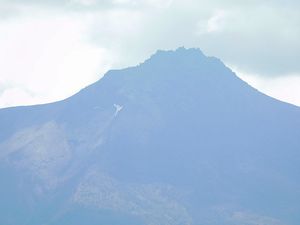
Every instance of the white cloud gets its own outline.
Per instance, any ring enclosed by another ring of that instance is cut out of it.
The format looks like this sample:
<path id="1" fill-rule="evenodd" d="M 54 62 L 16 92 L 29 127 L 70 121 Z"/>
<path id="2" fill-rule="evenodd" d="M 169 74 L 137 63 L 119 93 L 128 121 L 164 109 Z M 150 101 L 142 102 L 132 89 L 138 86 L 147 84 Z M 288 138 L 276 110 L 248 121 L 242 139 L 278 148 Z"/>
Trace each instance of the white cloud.
<path id="1" fill-rule="evenodd" d="M 29 105 L 27 104 L 31 105 L 35 104 L 39 102 L 44 102 L 44 99 L 39 96 L 36 96 L 30 95 L 30 93 L 25 90 L 20 89 L 22 88 L 13 87 L 3 91 L 0 96 L 1 107 L 8 107 L 22 104 Z"/>
<path id="2" fill-rule="evenodd" d="M 222 28 L 222 26 L 224 23 L 225 16 L 226 14 L 224 10 L 216 10 L 212 16 L 207 22 L 207 32 L 213 32 L 220 31 Z"/>
<path id="3" fill-rule="evenodd" d="M 221 32 L 224 28 L 226 24 L 226 20 L 228 16 L 229 12 L 226 11 L 222 9 L 216 9 L 218 10 L 214 10 L 212 14 L 206 19 L 202 18 L 198 23 L 197 26 L 196 35 L 200 36 L 203 35 L 217 32 Z"/>
<path id="4" fill-rule="evenodd" d="M 298 58 L 300 46 L 298 39 L 300 32 L 298 5 L 292 4 L 284 8 L 279 1 L 262 3 L 257 0 L 242 2 L 235 0 L 222 1 L 218 0 L 206 1 L 188 0 L 50 0 L 41 1 L 37 0 L 24 1 L 20 0 L 0 0 L 0 108 L 4 106 L 4 101 L 1 95 L 5 92 L 6 99 L 10 99 L 9 93 L 16 93 L 16 89 L 37 103 L 53 101 L 67 97 L 98 78 L 110 67 L 119 68 L 137 64 L 142 61 L 158 49 L 173 49 L 181 46 L 201 48 L 207 55 L 212 55 L 220 58 L 224 61 L 237 66 L 246 74 L 259 74 L 259 77 L 272 77 L 266 81 L 261 81 L 254 84 L 260 86 L 264 83 L 262 91 L 270 89 L 274 90 L 274 96 L 286 97 L 289 102 L 292 97 L 300 99 L 298 92 L 282 91 L 281 87 L 295 84 L 291 75 L 284 80 L 274 78 L 287 76 L 287 74 L 300 74 Z M 20 102 L 10 104 L 31 104 L 32 101 L 20 97 Z"/>
<path id="5" fill-rule="evenodd" d="M 254 74 L 248 74 L 240 70 L 233 66 L 230 66 L 236 74 L 250 85 L 254 87 L 258 90 L 266 94 L 282 101 L 290 103 L 295 105 L 300 106 L 300 74 L 288 74 L 283 76 L 275 77 L 271 77 Z"/>
<path id="6" fill-rule="evenodd" d="M 39 18 L 29 17 L 22 17 L 22 21 L 16 19 L 2 22 L 0 29 L 0 71 L 1 77 L 0 82 L 7 85 L 0 99 L 0 108 L 17 104 L 27 104 L 48 102 L 62 99 L 73 94 L 83 87 L 97 80 L 105 71 L 111 67 L 112 59 L 106 49 L 95 46 L 85 41 L 86 26 L 88 22 L 73 18 L 69 18 L 61 15 L 52 15 Z M 31 90 L 29 95 L 26 90 Z M 19 96 L 19 103 L 17 101 L 17 96 Z"/>
<path id="7" fill-rule="evenodd" d="M 166 8 L 170 6 L 172 4 L 173 0 L 113 0 L 113 3 L 117 5 L 126 5 L 137 6 L 141 6 L 161 8 Z"/>
<path id="8" fill-rule="evenodd" d="M 70 0 L 70 3 L 73 3 L 85 6 L 91 6 L 96 4 L 97 2 L 97 0 Z"/>

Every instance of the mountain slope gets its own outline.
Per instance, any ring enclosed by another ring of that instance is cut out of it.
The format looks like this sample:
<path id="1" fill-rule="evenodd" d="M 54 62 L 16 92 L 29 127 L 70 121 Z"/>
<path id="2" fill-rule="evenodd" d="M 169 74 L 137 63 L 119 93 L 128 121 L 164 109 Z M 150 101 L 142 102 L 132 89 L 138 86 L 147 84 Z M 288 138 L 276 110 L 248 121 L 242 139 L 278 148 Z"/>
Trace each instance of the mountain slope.
<path id="1" fill-rule="evenodd" d="M 181 48 L 175 51 L 159 51 L 141 65 L 127 69 L 110 71 L 99 81 L 66 100 L 51 104 L 27 107 L 19 107 L 0 110 L 0 172 L 1 182 L 0 224 L 47 224 L 51 225 L 102 224 L 139 224 L 152 225 L 199 224 L 257 225 L 298 224 L 300 212 L 299 202 L 300 198 L 300 108 L 273 99 L 257 91 L 238 78 L 219 59 L 204 56 L 199 50 Z"/>

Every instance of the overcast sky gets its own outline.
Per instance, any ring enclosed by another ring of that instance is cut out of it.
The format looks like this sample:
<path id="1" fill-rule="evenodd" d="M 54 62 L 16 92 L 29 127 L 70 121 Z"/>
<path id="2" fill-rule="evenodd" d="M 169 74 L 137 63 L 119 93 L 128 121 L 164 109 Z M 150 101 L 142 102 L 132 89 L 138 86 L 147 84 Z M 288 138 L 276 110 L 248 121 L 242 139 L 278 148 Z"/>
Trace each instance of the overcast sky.
<path id="1" fill-rule="evenodd" d="M 234 0 L 212 0 L 208 1 L 196 0 L 0 0 L 0 107 L 50 102 L 68 97 L 87 85 L 99 79 L 109 68 L 120 68 L 135 65 L 145 60 L 158 49 L 175 49 L 181 46 L 200 48 L 207 55 L 218 57 L 241 77 L 260 90 L 270 95 L 300 106 L 300 0 L 276 0 L 270 1 L 246 0 L 242 1 Z"/>

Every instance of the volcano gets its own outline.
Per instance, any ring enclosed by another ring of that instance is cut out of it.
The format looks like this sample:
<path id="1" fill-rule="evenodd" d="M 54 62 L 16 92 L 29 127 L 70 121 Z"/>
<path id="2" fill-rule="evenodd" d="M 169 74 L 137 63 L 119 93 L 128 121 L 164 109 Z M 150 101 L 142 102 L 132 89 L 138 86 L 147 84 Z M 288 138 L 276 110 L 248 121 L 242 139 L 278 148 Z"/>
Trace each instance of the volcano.
<path id="1" fill-rule="evenodd" d="M 274 99 L 256 90 L 238 77 L 217 58 L 205 56 L 199 49 L 180 48 L 174 51 L 158 51 L 149 59 L 137 66 L 108 72 L 97 82 L 87 87 L 68 99 L 50 104 L 0 109 L 0 224 L 15 225 L 188 225 L 298 225 L 300 220 L 300 108 Z"/>

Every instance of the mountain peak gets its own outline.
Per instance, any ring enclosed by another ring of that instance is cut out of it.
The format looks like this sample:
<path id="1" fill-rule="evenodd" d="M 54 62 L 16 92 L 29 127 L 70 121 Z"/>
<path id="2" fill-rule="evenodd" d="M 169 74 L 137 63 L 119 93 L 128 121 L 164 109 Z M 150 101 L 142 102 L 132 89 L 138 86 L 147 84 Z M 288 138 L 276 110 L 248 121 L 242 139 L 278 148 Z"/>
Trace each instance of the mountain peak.
<path id="1" fill-rule="evenodd" d="M 226 95 L 233 95 L 234 92 L 240 92 L 236 96 L 249 91 L 256 94 L 256 91 L 239 78 L 217 58 L 205 56 L 199 48 L 189 48 L 181 47 L 174 50 L 158 50 L 148 59 L 137 66 L 119 70 L 110 70 L 102 79 L 83 90 L 85 97 L 84 102 L 94 101 L 94 97 L 90 98 L 90 93 L 93 92 L 93 96 L 105 95 L 110 92 L 122 92 L 122 98 L 132 97 L 133 93 L 148 91 L 158 96 L 166 92 L 171 93 L 173 89 L 187 93 L 186 88 L 190 91 L 194 91 L 196 95 L 201 95 L 201 99 L 206 102 L 209 95 L 211 99 L 223 93 Z"/>
<path id="2" fill-rule="evenodd" d="M 157 55 L 190 55 L 190 57 L 193 53 L 193 56 L 198 55 L 198 57 L 201 56 L 205 56 L 201 50 L 200 48 L 186 48 L 183 46 L 173 50 L 157 50 L 154 56 Z"/>
<path id="3" fill-rule="evenodd" d="M 199 62 L 200 60 L 204 60 L 210 58 L 206 56 L 205 56 L 200 49 L 196 48 L 190 48 L 180 47 L 175 50 L 159 50 L 154 53 L 149 59 L 144 62 L 147 63 L 166 63 L 168 62 L 173 63 L 177 63 L 174 65 L 175 67 L 178 62 L 180 64 L 188 62 L 193 63 Z"/>
<path id="4" fill-rule="evenodd" d="M 261 94 L 241 80 L 217 58 L 205 56 L 199 49 L 186 49 L 182 47 L 173 51 L 158 51 L 141 65 L 121 70 L 110 71 L 102 79 L 65 101 L 46 105 L 0 110 L 0 173 L 2 180 L 0 198 L 0 224 L 30 224 L 73 225 L 88 224 L 157 225 L 207 224 L 211 225 L 262 224 L 299 224 L 300 178 L 299 168 L 300 154 L 300 110 Z M 22 213 L 14 217 L 16 210 Z"/>

